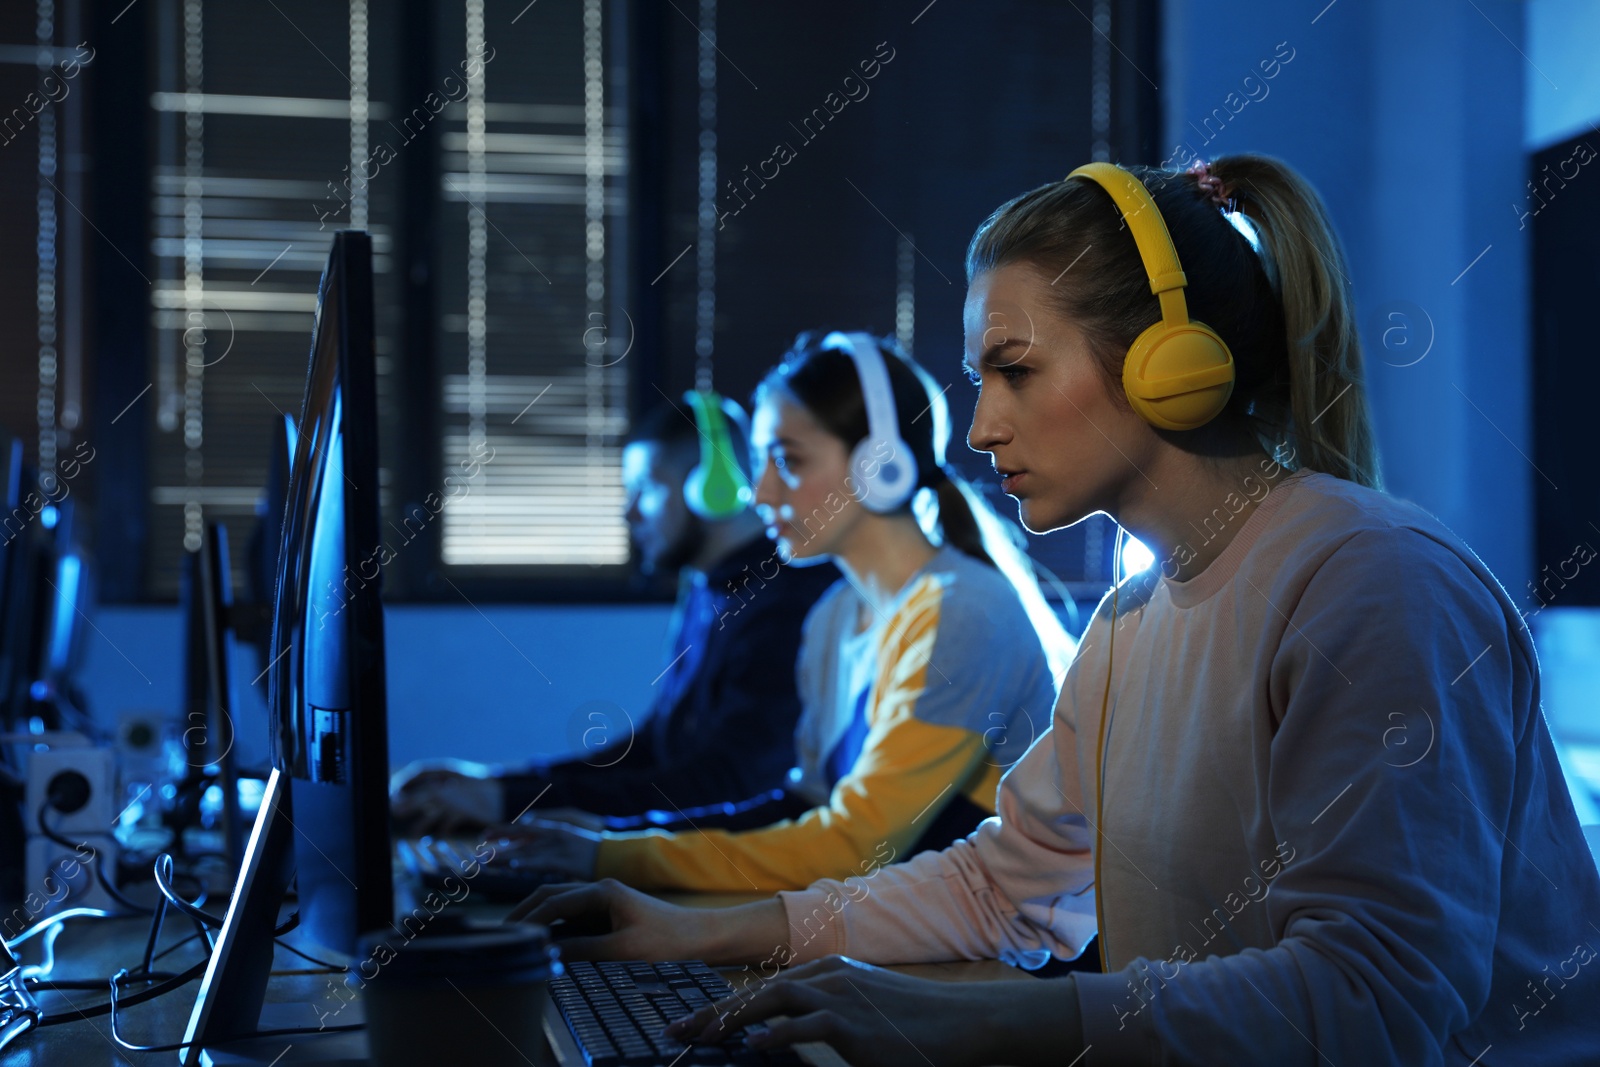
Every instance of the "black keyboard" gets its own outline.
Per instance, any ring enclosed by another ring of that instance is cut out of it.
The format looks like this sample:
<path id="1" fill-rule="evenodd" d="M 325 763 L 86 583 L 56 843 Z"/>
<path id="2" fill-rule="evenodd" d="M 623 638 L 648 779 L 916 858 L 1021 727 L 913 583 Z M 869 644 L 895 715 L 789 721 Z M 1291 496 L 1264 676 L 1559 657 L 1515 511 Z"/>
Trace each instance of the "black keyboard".
<path id="1" fill-rule="evenodd" d="M 551 999 L 589 1067 L 641 1067 L 676 1064 L 759 1065 L 763 1067 L 798 1067 L 805 1062 L 793 1049 L 752 1050 L 743 1041 L 748 1034 L 764 1029 L 759 1023 L 739 1030 L 722 1045 L 689 1046 L 661 1035 L 666 1024 L 734 993 L 730 984 L 708 965 L 700 961 L 652 962 L 566 962 L 564 974 L 550 980 Z"/>
<path id="2" fill-rule="evenodd" d="M 426 887 L 449 893 L 459 891 L 463 884 L 470 886 L 473 892 L 492 902 L 520 902 L 540 886 L 574 881 L 569 874 L 541 867 L 527 852 L 495 843 L 497 850 L 490 862 L 478 863 L 474 842 L 444 838 L 424 837 L 420 839 L 403 839 L 397 842 L 396 849 L 406 870 Z"/>

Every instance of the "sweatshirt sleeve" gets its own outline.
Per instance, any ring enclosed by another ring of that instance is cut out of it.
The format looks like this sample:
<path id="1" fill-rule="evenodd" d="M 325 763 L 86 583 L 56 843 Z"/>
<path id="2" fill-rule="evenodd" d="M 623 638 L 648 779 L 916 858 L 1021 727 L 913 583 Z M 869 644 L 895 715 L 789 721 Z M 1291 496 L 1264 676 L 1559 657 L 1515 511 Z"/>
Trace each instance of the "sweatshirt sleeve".
<path id="1" fill-rule="evenodd" d="M 821 880 L 801 891 L 780 893 L 790 926 L 790 950 L 796 963 L 838 953 L 880 964 L 959 960 L 999 959 L 1020 967 L 1037 968 L 1050 958 L 1075 959 L 1095 934 L 1091 824 L 1085 812 L 1076 756 L 1076 706 L 1092 694 L 1096 700 L 1105 677 L 1093 667 L 1102 660 L 1083 654 L 1106 639 L 1110 596 L 1089 626 L 1065 678 L 1052 721 L 1001 778 L 997 804 L 999 817 L 986 820 L 974 833 L 942 850 L 924 852 L 909 860 L 843 880 Z"/>
<path id="2" fill-rule="evenodd" d="M 1271 666 L 1270 700 L 1281 721 L 1272 745 L 1267 815 L 1286 861 L 1265 901 L 1276 944 L 1210 958 L 1136 959 L 1118 972 L 1076 976 L 1086 1040 L 1107 1063 L 1440 1064 L 1448 1040 L 1482 1012 L 1488 999 L 1502 888 L 1521 848 L 1503 832 L 1515 815 L 1516 749 L 1537 715 L 1531 645 L 1489 589 L 1455 552 L 1414 530 L 1390 529 L 1358 533 L 1331 554 L 1292 604 L 1278 603 L 1288 626 Z M 1402 747 L 1393 730 L 1410 734 Z"/>
<path id="3" fill-rule="evenodd" d="M 875 868 L 905 853 L 938 814 L 939 807 L 983 778 L 990 705 L 1007 709 L 1024 701 L 1017 696 L 1018 682 L 999 682 L 981 672 L 957 670 L 941 651 L 950 643 L 970 655 L 964 636 L 974 617 L 965 610 L 943 611 L 939 587 L 931 583 L 910 598 L 884 639 L 864 744 L 849 771 L 834 784 L 827 804 L 772 826 L 741 832 L 712 830 L 675 834 L 655 832 L 609 835 L 600 844 L 597 873 L 643 888 L 739 891 L 797 888 L 823 877 L 841 877 Z M 1019 679 L 1049 681 L 1041 650 L 1034 649 L 1033 661 L 1003 664 Z M 970 798 L 992 811 L 993 795 Z"/>
<path id="4" fill-rule="evenodd" d="M 934 805 L 952 795 L 952 784 L 966 780 L 986 752 L 982 735 L 956 727 L 935 726 L 907 717 L 885 728 L 872 730 L 852 770 L 834 786 L 828 805 L 811 809 L 798 818 L 743 832 L 709 829 L 675 834 L 652 831 L 606 835 L 599 847 L 597 877 L 613 877 L 637 888 L 732 892 L 774 890 L 804 885 L 818 878 L 865 870 L 892 860 L 912 845 Z"/>

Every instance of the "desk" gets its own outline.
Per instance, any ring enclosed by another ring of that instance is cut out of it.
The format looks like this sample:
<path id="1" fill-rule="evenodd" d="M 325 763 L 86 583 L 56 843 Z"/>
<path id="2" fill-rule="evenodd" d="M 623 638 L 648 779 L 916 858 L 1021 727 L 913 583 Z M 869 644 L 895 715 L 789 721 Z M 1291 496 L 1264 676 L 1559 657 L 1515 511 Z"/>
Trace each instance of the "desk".
<path id="1" fill-rule="evenodd" d="M 112 1039 L 108 1014 L 34 1030 L 18 1039 L 0 1057 L 0 1067 L 142 1067 L 148 1063 L 171 1067 L 178 1063 L 178 1052 L 136 1053 L 121 1049 Z M 104 979 L 120 968 L 138 966 L 149 931 L 149 917 L 104 920 L 70 919 L 56 943 L 55 980 Z M 125 1040 L 153 1045 L 182 1041 L 199 984 L 198 980 L 158 999 L 118 1012 L 119 1032 Z M 304 1006 L 305 1026 L 318 1026 L 317 1005 L 330 1012 L 345 1003 L 332 990 L 344 991 L 335 975 L 286 974 L 271 978 L 266 997 L 269 1002 Z M 106 992 L 75 991 L 68 993 L 41 993 L 38 998 L 47 1016 L 71 1014 L 74 1006 L 85 1008 L 107 1001 Z M 197 940 L 170 953 L 156 967 L 177 973 L 205 958 Z M 162 949 L 194 933 L 192 925 L 168 917 L 161 940 Z M 291 971 L 314 969 L 314 965 L 279 947 L 273 969 Z M 25 963 L 34 961 L 32 943 L 24 947 Z M 308 945 L 302 946 L 313 955 L 325 955 Z M 327 1017 L 328 1025 L 338 1024 L 338 1015 Z"/>
<path id="2" fill-rule="evenodd" d="M 17 1040 L 0 1058 L 0 1067 L 139 1067 L 156 1064 L 171 1067 L 178 1062 L 178 1052 L 136 1053 L 123 1050 L 111 1039 L 108 1015 L 35 1030 Z M 147 918 L 105 920 L 71 919 L 56 943 L 56 980 L 105 978 L 121 967 L 135 967 L 142 956 L 149 925 Z M 343 1008 L 353 995 L 335 974 L 278 974 L 268 983 L 267 1002 L 291 1006 L 305 1018 L 289 1025 L 318 1026 L 319 1017 L 331 1026 L 352 1014 Z M 143 1044 L 169 1044 L 182 1040 L 198 986 L 198 981 L 158 999 L 119 1012 L 119 1029 L 124 1039 Z M 896 971 L 936 980 L 959 981 L 1033 980 L 1030 975 L 994 960 L 897 966 Z M 105 1002 L 105 993 L 77 991 L 66 994 L 41 993 L 41 1004 L 47 1014 L 70 1014 L 73 1005 L 84 1007 Z M 768 894 L 716 895 L 667 895 L 673 903 L 706 907 L 728 906 L 768 898 Z M 179 972 L 204 957 L 197 941 L 174 951 L 157 966 Z M 315 966 L 280 948 L 275 955 L 275 971 L 302 971 Z M 164 948 L 193 933 L 192 927 L 169 918 L 160 945 Z M 475 905 L 474 918 L 492 919 L 510 909 Z M 318 957 L 328 955 L 291 934 L 286 940 Z M 25 963 L 35 959 L 31 944 L 25 951 Z"/>

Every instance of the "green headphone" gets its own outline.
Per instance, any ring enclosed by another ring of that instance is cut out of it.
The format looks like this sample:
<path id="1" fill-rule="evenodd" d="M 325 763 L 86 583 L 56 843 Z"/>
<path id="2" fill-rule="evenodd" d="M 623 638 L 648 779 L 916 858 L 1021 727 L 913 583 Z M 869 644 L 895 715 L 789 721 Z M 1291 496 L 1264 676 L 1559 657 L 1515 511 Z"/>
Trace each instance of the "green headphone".
<path id="1" fill-rule="evenodd" d="M 707 520 L 729 519 L 740 514 L 750 505 L 753 495 L 747 475 L 734 458 L 732 442 L 721 397 L 711 390 L 691 390 L 683 396 L 693 412 L 700 439 L 700 460 L 688 475 L 683 488 L 684 501 L 693 513 Z"/>

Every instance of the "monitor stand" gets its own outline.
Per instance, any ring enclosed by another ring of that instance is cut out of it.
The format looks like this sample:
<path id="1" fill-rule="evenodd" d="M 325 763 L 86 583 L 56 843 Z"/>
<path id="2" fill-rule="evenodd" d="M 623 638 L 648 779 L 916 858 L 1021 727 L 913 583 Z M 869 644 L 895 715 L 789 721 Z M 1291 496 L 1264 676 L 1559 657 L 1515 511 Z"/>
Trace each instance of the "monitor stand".
<path id="1" fill-rule="evenodd" d="M 275 767 L 270 773 L 222 930 L 215 945 L 190 1018 L 180 1062 L 186 1067 L 241 1067 L 245 1065 L 363 1065 L 368 1062 L 366 1034 L 361 1031 L 220 1040 L 265 1029 L 317 1027 L 317 1013 L 305 1003 L 264 1004 L 274 953 L 273 933 L 293 868 L 293 827 L 287 778 Z M 341 1012 L 340 1023 L 361 1021 L 358 1015 Z"/>

